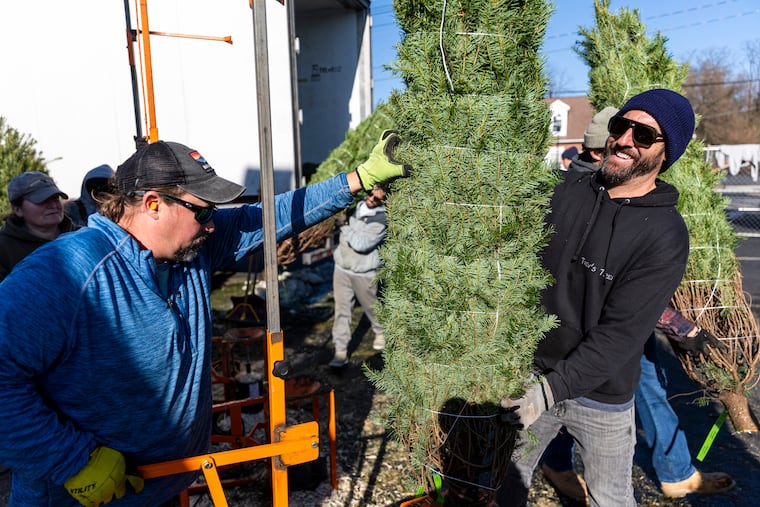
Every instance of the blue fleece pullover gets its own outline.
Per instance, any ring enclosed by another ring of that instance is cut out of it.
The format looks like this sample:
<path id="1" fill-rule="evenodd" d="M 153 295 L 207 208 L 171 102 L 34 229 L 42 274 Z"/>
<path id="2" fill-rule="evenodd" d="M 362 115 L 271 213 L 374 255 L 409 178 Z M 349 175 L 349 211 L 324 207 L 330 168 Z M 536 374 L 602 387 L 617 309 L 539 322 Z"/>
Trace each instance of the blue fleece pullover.
<path id="1" fill-rule="evenodd" d="M 79 506 L 61 485 L 87 464 L 90 451 L 100 444 L 122 451 L 129 462 L 137 465 L 208 453 L 211 428 L 211 392 L 210 357 L 212 326 L 210 287 L 212 273 L 229 266 L 263 245 L 262 214 L 259 204 L 217 210 L 214 229 L 194 261 L 170 267 L 170 296 L 161 295 L 155 276 L 156 266 L 151 251 L 145 250 L 119 226 L 98 214 L 91 217 L 89 227 L 44 245 L 22 261 L 0 285 L 0 457 L 0 462 L 13 470 L 11 506 Z M 349 206 L 353 200 L 344 173 L 332 179 L 276 197 L 276 236 L 279 241 L 305 229 Z M 170 499 L 194 481 L 195 473 L 147 480 L 143 494 L 129 493 L 109 506 L 156 506 Z"/>

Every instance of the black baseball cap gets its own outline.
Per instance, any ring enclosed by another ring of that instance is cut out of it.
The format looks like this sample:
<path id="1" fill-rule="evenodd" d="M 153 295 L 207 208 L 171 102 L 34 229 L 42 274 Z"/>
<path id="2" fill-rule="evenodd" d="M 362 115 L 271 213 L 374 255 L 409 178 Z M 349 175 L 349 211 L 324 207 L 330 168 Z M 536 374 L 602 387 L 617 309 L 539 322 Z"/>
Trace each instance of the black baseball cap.
<path id="1" fill-rule="evenodd" d="M 58 188 L 53 179 L 48 175 L 44 173 L 36 171 L 31 171 L 22 173 L 14 177 L 8 184 L 8 201 L 13 202 L 21 198 L 25 199 L 36 204 L 40 204 L 56 194 L 67 200 L 68 196 Z"/>
<path id="2" fill-rule="evenodd" d="M 132 192 L 170 186 L 177 186 L 189 193 L 207 202 L 215 204 L 230 202 L 238 197 L 245 191 L 245 187 L 220 177 L 198 151 L 176 142 L 158 141 L 141 147 L 127 160 L 118 166 L 115 177 L 116 186 L 123 193 L 128 194 Z"/>

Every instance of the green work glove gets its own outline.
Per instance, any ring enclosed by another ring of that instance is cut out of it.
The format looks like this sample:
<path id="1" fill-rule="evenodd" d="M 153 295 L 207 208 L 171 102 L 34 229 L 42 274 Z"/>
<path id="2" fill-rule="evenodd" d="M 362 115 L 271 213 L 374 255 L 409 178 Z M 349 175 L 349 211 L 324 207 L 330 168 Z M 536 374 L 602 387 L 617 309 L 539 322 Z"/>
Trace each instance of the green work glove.
<path id="1" fill-rule="evenodd" d="M 86 466 L 80 470 L 77 474 L 65 482 L 64 486 L 71 496 L 86 507 L 97 507 L 103 503 L 108 503 L 114 498 L 122 498 L 126 492 L 126 482 L 129 482 L 136 493 L 140 493 L 144 486 L 144 480 L 136 473 L 127 473 L 124 456 L 120 452 L 110 448 L 99 446 L 90 454 L 90 459 Z"/>
<path id="2" fill-rule="evenodd" d="M 411 169 L 410 165 L 401 163 L 393 158 L 393 151 L 397 145 L 402 141 L 396 132 L 392 130 L 385 130 L 382 134 L 379 141 L 372 150 L 368 159 L 357 168 L 356 171 L 364 190 L 368 192 L 372 191 L 375 184 L 381 184 L 388 183 L 397 178 L 409 176 Z"/>

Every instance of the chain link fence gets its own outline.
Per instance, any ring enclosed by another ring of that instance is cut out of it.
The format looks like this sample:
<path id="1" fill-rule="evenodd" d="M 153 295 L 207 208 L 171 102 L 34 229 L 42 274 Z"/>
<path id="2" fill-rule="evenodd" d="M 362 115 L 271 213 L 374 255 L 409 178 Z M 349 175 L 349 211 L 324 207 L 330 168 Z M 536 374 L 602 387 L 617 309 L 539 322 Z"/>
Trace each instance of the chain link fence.
<path id="1" fill-rule="evenodd" d="M 728 220 L 733 226 L 737 235 L 745 237 L 760 237 L 760 184 L 749 174 L 745 174 L 743 170 L 738 174 L 734 175 L 729 174 L 726 178 L 715 190 L 727 197 L 730 201 L 726 208 Z"/>
<path id="2" fill-rule="evenodd" d="M 728 159 L 722 155 L 720 147 L 707 147 L 705 151 L 705 159 L 712 163 L 715 168 L 724 172 L 727 177 L 714 189 L 729 199 L 729 203 L 726 208 L 727 218 L 734 228 L 737 235 L 745 237 L 760 237 L 760 182 L 758 182 L 758 161 L 754 155 L 748 160 L 742 160 L 732 171 L 726 164 Z M 754 148 L 760 145 L 744 145 Z M 752 153 L 757 152 L 757 149 L 752 149 Z"/>

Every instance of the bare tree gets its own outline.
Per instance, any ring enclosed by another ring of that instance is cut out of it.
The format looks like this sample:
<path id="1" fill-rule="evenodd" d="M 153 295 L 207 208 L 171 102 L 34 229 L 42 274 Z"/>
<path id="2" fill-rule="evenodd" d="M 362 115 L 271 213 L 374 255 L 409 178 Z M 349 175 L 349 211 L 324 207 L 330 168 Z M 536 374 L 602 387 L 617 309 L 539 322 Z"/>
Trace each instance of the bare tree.
<path id="1" fill-rule="evenodd" d="M 566 71 L 563 69 L 552 68 L 550 68 L 548 73 L 549 81 L 547 85 L 547 89 L 546 96 L 551 98 L 569 94 L 567 89 L 569 80 Z"/>
<path id="2" fill-rule="evenodd" d="M 729 144 L 760 143 L 760 113 L 758 113 L 758 96 L 751 75 L 733 71 L 725 50 L 714 50 L 703 55 L 693 66 L 684 86 L 685 93 L 693 105 L 696 113 L 702 117 L 697 129 L 697 135 L 707 144 Z M 747 60 L 753 72 L 758 72 L 760 60 L 760 45 L 756 45 L 753 58 Z"/>

